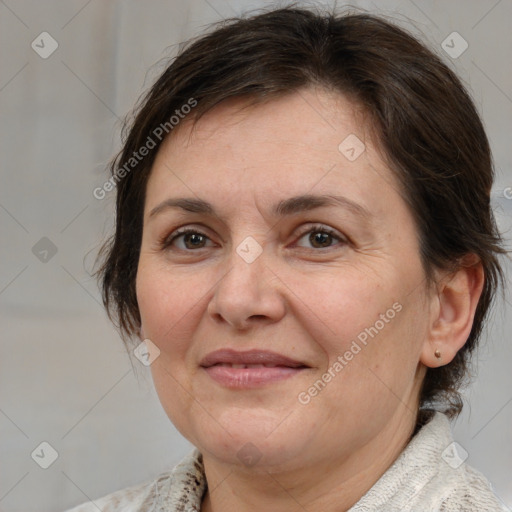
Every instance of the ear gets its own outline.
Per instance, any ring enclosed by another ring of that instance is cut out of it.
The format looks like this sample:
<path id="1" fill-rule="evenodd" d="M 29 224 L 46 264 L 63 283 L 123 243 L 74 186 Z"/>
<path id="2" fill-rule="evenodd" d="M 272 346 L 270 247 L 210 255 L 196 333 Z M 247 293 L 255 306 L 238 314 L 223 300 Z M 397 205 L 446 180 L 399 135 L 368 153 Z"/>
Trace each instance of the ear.
<path id="1" fill-rule="evenodd" d="M 139 337 L 141 340 L 142 341 L 146 339 L 142 325 L 141 326 L 139 330 Z"/>
<path id="2" fill-rule="evenodd" d="M 422 349 L 420 360 L 425 366 L 434 368 L 445 365 L 451 362 L 457 353 L 465 344 L 471 331 L 476 309 L 484 284 L 484 272 L 480 259 L 474 254 L 470 254 L 463 259 L 459 269 L 440 278 L 437 283 L 437 292 L 431 297 L 429 332 Z"/>

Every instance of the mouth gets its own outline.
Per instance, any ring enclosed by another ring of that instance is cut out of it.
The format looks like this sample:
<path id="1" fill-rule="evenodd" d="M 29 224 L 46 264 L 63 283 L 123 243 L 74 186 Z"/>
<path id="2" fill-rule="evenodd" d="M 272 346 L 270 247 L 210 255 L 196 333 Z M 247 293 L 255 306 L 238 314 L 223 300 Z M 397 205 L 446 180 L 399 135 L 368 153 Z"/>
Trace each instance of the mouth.
<path id="1" fill-rule="evenodd" d="M 200 365 L 213 380 L 225 387 L 236 389 L 246 389 L 259 387 L 287 379 L 298 374 L 311 367 L 304 363 L 271 351 L 253 350 L 241 352 L 230 349 L 222 349 L 209 354 L 201 361 Z"/>

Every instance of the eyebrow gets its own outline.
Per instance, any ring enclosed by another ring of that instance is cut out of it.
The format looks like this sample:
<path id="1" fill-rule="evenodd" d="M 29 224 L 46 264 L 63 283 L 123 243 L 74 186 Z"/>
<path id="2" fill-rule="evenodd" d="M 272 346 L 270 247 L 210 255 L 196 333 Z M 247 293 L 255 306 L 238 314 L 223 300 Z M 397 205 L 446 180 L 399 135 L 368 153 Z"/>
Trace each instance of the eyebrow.
<path id="1" fill-rule="evenodd" d="M 289 216 L 322 207 L 336 206 L 344 208 L 354 214 L 367 220 L 371 218 L 370 212 L 363 206 L 343 196 L 333 195 L 319 195 L 305 194 L 282 200 L 275 205 L 272 209 L 273 215 L 277 217 Z M 201 199 L 193 198 L 169 198 L 153 208 L 149 214 L 149 219 L 166 210 L 174 208 L 179 208 L 187 212 L 196 213 L 219 217 L 212 204 Z"/>

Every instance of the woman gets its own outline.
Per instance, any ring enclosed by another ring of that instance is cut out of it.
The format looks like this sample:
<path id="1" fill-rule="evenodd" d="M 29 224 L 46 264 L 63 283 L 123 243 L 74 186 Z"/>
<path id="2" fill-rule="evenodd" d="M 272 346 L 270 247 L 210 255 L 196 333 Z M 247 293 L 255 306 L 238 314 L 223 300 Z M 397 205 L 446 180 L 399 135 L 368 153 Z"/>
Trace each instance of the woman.
<path id="1" fill-rule="evenodd" d="M 174 469 L 151 482 L 120 491 L 73 511 L 291 511 L 505 511 L 484 476 L 466 465 L 451 436 L 449 420 L 461 411 L 460 387 L 502 274 L 498 258 L 504 252 L 489 204 L 493 174 L 489 145 L 475 107 L 459 80 L 437 57 L 404 31 L 372 15 L 328 15 L 289 7 L 225 23 L 185 48 L 152 87 L 138 109 L 121 152 L 110 169 L 117 192 L 116 230 L 99 271 L 106 307 L 129 345 L 150 367 L 159 398 L 172 423 L 197 448 Z"/>

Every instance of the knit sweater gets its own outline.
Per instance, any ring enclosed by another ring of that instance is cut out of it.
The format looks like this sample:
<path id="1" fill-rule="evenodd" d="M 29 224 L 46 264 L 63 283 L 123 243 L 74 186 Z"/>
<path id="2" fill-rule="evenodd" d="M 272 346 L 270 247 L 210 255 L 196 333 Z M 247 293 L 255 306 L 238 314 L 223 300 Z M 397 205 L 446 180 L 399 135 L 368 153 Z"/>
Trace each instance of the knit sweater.
<path id="1" fill-rule="evenodd" d="M 511 512 L 494 493 L 490 484 L 483 475 L 463 462 L 466 454 L 462 448 L 453 442 L 449 420 L 444 414 L 437 412 L 430 421 L 419 430 L 396 460 L 371 488 L 348 512 Z M 202 499 L 207 488 L 201 452 L 194 448 L 172 471 L 162 474 L 152 481 L 134 486 L 115 492 L 93 502 L 89 502 L 72 509 L 67 512 L 165 512 L 187 512 L 200 511 Z"/>

